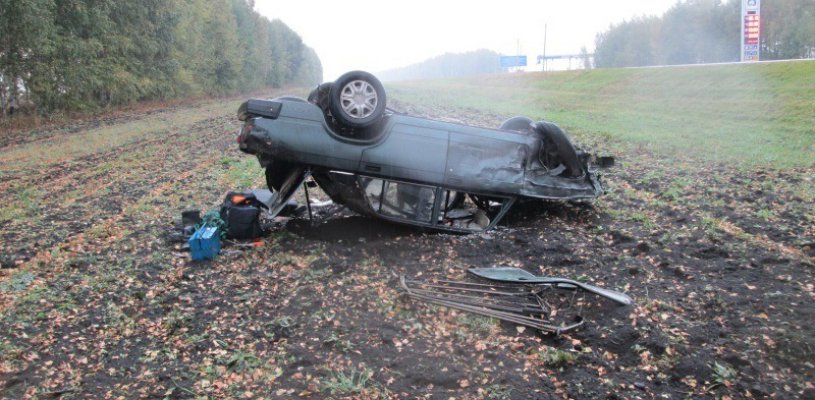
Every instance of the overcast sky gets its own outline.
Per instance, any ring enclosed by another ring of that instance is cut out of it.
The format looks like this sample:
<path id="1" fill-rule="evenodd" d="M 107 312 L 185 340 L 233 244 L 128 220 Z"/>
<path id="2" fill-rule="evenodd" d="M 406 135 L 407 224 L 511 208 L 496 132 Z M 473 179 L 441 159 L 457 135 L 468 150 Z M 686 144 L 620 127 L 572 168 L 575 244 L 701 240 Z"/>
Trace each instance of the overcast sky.
<path id="1" fill-rule="evenodd" d="M 544 23 L 547 27 L 546 54 L 576 54 L 583 45 L 592 52 L 596 33 L 606 30 L 610 24 L 641 15 L 660 15 L 678 0 L 621 0 L 617 1 L 553 0 L 524 1 L 520 0 L 476 1 L 446 0 L 411 0 L 407 1 L 375 0 L 329 1 L 300 0 L 286 1 L 256 0 L 256 10 L 271 19 L 279 18 L 299 34 L 307 45 L 315 49 L 323 64 L 325 81 L 331 81 L 348 70 L 360 69 L 373 72 L 408 65 L 448 52 L 462 52 L 485 48 L 504 54 L 515 54 L 520 43 L 521 54 L 529 55 L 529 63 L 535 63 L 535 55 L 542 54 L 544 41 Z"/>

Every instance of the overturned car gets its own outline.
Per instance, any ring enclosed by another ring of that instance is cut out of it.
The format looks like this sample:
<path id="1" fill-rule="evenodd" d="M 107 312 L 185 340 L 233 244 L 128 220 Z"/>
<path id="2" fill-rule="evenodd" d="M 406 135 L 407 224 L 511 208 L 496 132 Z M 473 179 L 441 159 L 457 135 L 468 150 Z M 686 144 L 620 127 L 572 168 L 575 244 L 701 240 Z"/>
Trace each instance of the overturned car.
<path id="1" fill-rule="evenodd" d="M 374 216 L 396 222 L 449 231 L 474 232 L 493 228 L 517 200 L 538 199 L 572 201 L 593 200 L 604 192 L 596 169 L 614 163 L 612 158 L 595 158 L 574 146 L 567 135 L 556 124 L 520 117 L 510 118 L 497 129 L 488 129 L 406 115 L 387 108 L 384 88 L 377 78 L 363 71 L 352 71 L 333 82 L 320 85 L 305 99 L 288 96 L 267 100 L 249 100 L 240 106 L 238 116 L 243 122 L 238 139 L 240 150 L 256 155 L 266 171 L 267 184 L 275 196 L 269 211 L 276 215 L 310 174 L 332 200 L 364 215 Z"/>

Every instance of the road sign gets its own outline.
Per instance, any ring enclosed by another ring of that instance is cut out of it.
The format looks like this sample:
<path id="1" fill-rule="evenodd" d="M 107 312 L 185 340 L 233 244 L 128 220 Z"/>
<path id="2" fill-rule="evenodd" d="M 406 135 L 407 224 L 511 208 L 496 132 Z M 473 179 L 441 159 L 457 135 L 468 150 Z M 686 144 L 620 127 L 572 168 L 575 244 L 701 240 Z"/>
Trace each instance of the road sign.
<path id="1" fill-rule="evenodd" d="M 517 55 L 515 56 L 500 56 L 500 62 L 501 68 L 522 67 L 527 66 L 527 55 Z"/>
<path id="2" fill-rule="evenodd" d="M 741 53 L 741 61 L 759 61 L 760 33 L 760 0 L 742 0 Z"/>

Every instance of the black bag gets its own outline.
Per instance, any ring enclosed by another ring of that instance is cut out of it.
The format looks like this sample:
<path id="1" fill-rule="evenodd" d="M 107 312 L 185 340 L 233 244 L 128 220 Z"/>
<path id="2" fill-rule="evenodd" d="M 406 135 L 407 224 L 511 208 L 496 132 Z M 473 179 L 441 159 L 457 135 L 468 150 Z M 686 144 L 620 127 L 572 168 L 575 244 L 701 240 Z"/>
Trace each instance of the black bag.
<path id="1" fill-rule="evenodd" d="M 250 192 L 245 192 L 241 193 L 233 192 L 229 192 L 226 197 L 220 209 L 220 216 L 226 225 L 226 233 L 228 238 L 235 239 L 253 239 L 261 236 L 263 232 L 261 228 L 259 218 L 262 207 L 266 207 Z"/>

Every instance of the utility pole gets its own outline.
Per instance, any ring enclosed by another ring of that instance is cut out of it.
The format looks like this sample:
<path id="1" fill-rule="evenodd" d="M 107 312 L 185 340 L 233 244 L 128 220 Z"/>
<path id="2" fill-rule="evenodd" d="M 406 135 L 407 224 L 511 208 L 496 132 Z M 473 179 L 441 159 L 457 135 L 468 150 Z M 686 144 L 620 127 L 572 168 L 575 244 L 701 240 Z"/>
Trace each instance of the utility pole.
<path id="1" fill-rule="evenodd" d="M 520 40 L 519 38 L 516 38 L 516 51 L 515 56 L 518 57 L 521 55 L 521 51 Z M 517 66 L 515 68 L 516 71 L 519 70 Z"/>
<path id="2" fill-rule="evenodd" d="M 745 18 L 746 10 L 745 12 L 746 1 L 742 0 L 741 3 L 740 22 L 739 20 L 740 25 L 739 48 L 740 62 L 745 62 L 744 51 L 745 46 L 744 41 L 745 34 L 744 36 L 745 31 L 744 27 L 745 23 L 744 18 Z"/>
<path id="3" fill-rule="evenodd" d="M 547 32 L 547 25 L 545 22 L 544 27 L 544 37 L 543 54 L 543 58 L 542 63 L 543 67 L 543 71 L 546 71 L 546 52 Z"/>

